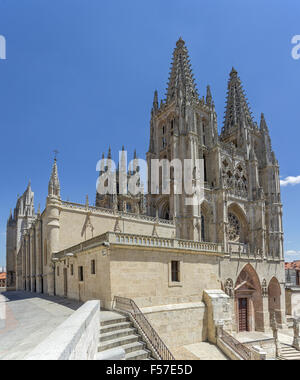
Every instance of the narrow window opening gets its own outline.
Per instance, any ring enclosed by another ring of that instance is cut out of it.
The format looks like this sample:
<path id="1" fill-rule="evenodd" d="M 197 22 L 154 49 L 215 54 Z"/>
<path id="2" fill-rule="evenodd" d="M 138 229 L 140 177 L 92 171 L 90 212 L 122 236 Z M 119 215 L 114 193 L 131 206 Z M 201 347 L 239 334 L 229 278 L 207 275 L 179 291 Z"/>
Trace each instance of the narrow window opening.
<path id="1" fill-rule="evenodd" d="M 171 264 L 171 278 L 172 282 L 180 282 L 180 262 L 178 261 L 172 261 Z"/>

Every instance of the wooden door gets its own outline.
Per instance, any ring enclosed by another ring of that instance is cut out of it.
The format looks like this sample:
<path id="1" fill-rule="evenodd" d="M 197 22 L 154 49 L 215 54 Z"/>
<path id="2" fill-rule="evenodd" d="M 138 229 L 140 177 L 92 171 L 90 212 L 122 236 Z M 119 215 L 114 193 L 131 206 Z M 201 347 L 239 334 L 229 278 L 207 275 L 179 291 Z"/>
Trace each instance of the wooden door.
<path id="1" fill-rule="evenodd" d="M 247 298 L 240 298 L 238 299 L 239 307 L 239 332 L 246 331 L 248 331 L 248 305 Z"/>

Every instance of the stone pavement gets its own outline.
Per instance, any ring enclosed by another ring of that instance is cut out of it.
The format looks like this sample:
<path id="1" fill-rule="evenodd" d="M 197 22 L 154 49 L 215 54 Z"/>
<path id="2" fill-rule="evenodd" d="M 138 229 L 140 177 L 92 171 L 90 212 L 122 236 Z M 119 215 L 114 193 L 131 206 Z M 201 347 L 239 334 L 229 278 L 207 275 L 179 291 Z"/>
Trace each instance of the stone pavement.
<path id="1" fill-rule="evenodd" d="M 266 332 L 266 333 L 254 331 L 252 332 L 244 332 L 236 334 L 235 335 L 236 339 L 243 343 L 262 340 L 267 339 L 272 339 L 273 337 L 273 333 L 271 332 Z M 278 332 L 279 341 L 285 344 L 292 345 L 293 341 L 293 329 L 279 329 Z"/>
<path id="2" fill-rule="evenodd" d="M 78 302 L 58 297 L 52 297 L 34 293 L 24 292 L 5 292 L 0 295 L 0 360 L 20 360 L 43 340 L 59 325 L 70 316 L 73 312 L 79 308 L 82 304 Z"/>
<path id="3" fill-rule="evenodd" d="M 207 342 L 200 342 L 192 344 L 184 346 L 172 351 L 172 353 L 177 360 L 229 360 L 217 346 Z"/>

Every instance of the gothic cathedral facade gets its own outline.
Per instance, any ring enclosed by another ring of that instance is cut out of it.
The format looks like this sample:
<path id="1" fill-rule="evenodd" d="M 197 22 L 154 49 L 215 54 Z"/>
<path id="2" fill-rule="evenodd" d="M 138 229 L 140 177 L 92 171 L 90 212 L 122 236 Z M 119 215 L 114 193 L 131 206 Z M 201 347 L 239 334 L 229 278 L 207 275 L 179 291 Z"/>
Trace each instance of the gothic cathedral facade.
<path id="1" fill-rule="evenodd" d="M 7 268 L 10 288 L 54 294 L 82 300 L 99 298 L 107 308 L 111 307 L 114 296 L 133 298 L 145 312 L 151 307 L 157 306 L 156 312 L 149 312 L 149 318 L 165 340 L 173 347 L 206 339 L 209 333 L 206 317 L 207 299 L 214 294 L 225 300 L 224 318 L 232 331 L 264 331 L 270 328 L 270 319 L 274 314 L 280 326 L 285 326 L 283 229 L 278 162 L 272 149 L 268 126 L 263 113 L 259 125 L 254 121 L 237 71 L 232 69 L 229 79 L 224 123 L 219 135 L 213 96 L 208 85 L 205 97 L 200 98 L 195 83 L 185 42 L 180 38 L 175 46 L 166 99 L 160 101 L 155 91 L 151 114 L 149 147 L 146 158 L 151 179 L 151 160 L 191 160 L 196 166 L 196 160 L 202 159 L 203 197 L 200 203 L 187 202 L 189 195 L 175 193 L 175 176 L 171 166 L 170 194 L 126 195 L 96 195 L 96 206 L 66 202 L 61 199 L 56 160 L 53 165 L 45 211 L 34 213 L 33 196 L 30 186 L 19 200 L 14 214 L 10 216 L 7 226 Z M 182 320 L 184 326 L 188 314 L 191 324 L 182 328 L 180 337 L 164 329 L 167 312 L 169 324 Z M 100 174 L 108 170 L 103 158 Z M 90 261 L 95 269 L 90 273 Z M 188 306 L 184 308 L 177 306 L 183 303 Z M 148 190 L 152 186 L 149 179 Z"/>

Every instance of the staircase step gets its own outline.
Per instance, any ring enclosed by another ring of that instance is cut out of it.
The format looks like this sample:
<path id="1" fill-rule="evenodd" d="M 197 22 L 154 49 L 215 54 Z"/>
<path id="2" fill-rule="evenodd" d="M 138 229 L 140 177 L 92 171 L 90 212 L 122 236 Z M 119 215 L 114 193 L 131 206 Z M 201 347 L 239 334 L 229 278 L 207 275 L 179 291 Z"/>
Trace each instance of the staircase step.
<path id="1" fill-rule="evenodd" d="M 106 326 L 110 325 L 115 324 L 126 322 L 128 321 L 127 318 L 127 317 L 121 315 L 118 317 L 106 320 L 102 320 L 100 323 L 100 326 Z"/>
<path id="2" fill-rule="evenodd" d="M 130 328 L 132 325 L 132 323 L 128 321 L 129 322 L 123 322 L 112 324 L 107 325 L 105 326 L 101 326 L 100 329 L 100 334 L 107 333 L 112 331 L 119 330 L 125 328 Z"/>
<path id="3" fill-rule="evenodd" d="M 147 350 L 140 350 L 138 351 L 134 351 L 127 354 L 126 353 L 125 360 L 142 360 L 149 359 L 150 355 L 150 352 Z"/>
<path id="4" fill-rule="evenodd" d="M 280 360 L 296 361 L 300 361 L 300 357 L 287 357 L 289 358 L 285 357 L 280 357 Z"/>
<path id="5" fill-rule="evenodd" d="M 300 355 L 299 351 L 295 350 L 296 351 L 290 350 L 292 351 L 283 351 L 282 349 L 281 353 L 283 354 L 287 354 L 287 355 L 291 354 L 295 355 L 293 354 L 299 354 Z"/>
<path id="6" fill-rule="evenodd" d="M 128 336 L 129 335 L 133 335 L 136 331 L 136 329 L 131 327 L 132 328 L 125 328 L 108 332 L 106 333 L 100 333 L 100 342 L 103 342 L 116 339 L 122 337 Z"/>
<path id="7" fill-rule="evenodd" d="M 127 335 L 127 336 L 114 339 L 108 341 L 100 342 L 100 344 L 98 348 L 98 351 L 103 351 L 112 348 L 116 347 L 121 346 L 139 341 L 140 337 L 137 335 Z"/>
<path id="8" fill-rule="evenodd" d="M 300 360 L 300 352 L 291 346 L 284 345 L 286 346 L 281 347 L 281 354 L 279 358 L 279 360 Z"/>
<path id="9" fill-rule="evenodd" d="M 141 341 L 137 341 L 137 342 L 130 343 L 125 345 L 122 345 L 122 347 L 125 351 L 126 354 L 131 353 L 129 352 L 139 351 L 144 349 L 146 345 L 145 343 Z"/>

